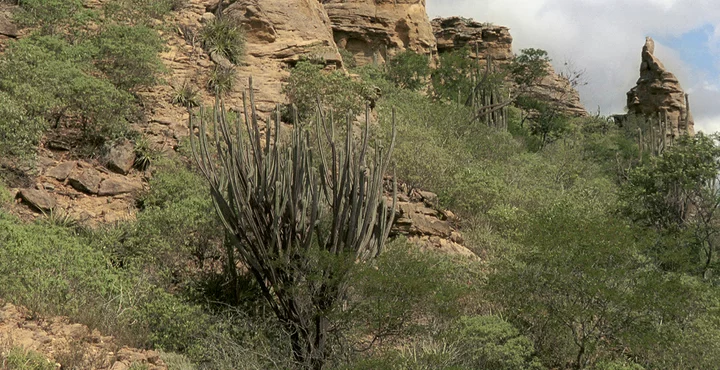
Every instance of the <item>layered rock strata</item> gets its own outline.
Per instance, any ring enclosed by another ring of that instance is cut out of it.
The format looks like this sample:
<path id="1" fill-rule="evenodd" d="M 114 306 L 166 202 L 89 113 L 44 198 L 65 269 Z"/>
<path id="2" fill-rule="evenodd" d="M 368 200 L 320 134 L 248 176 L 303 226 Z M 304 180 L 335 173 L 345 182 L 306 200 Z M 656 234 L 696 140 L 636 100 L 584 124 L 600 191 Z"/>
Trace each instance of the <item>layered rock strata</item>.
<path id="1" fill-rule="evenodd" d="M 436 40 L 426 11 L 425 0 L 321 0 L 329 16 L 331 21 L 335 41 L 339 47 L 352 53 L 359 66 L 371 63 L 383 63 L 389 57 L 401 51 L 410 50 L 423 54 L 432 54 L 436 49 Z"/>

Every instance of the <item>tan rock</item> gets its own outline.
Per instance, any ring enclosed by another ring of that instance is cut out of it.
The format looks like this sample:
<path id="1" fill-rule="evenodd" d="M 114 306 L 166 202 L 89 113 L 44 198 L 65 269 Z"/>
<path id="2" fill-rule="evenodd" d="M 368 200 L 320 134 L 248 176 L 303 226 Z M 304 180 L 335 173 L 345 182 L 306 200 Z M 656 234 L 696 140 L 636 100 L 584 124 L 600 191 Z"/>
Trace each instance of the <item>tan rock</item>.
<path id="1" fill-rule="evenodd" d="M 128 141 L 126 141 L 116 146 L 112 147 L 106 159 L 107 163 L 107 168 L 114 172 L 125 175 L 131 170 L 136 156 L 134 151 L 134 147 L 132 143 Z"/>
<path id="2" fill-rule="evenodd" d="M 12 20 L 12 11 L 14 7 L 12 7 L 8 4 L 0 4 L 0 35 L 15 38 L 18 36 L 18 29 Z"/>
<path id="3" fill-rule="evenodd" d="M 69 162 L 64 162 L 47 171 L 45 174 L 46 176 L 54 178 L 59 181 L 64 181 L 77 166 L 77 162 L 73 161 L 67 161 Z"/>
<path id="4" fill-rule="evenodd" d="M 123 177 L 117 176 L 113 176 L 106 179 L 101 182 L 99 187 L 98 194 L 100 196 L 111 196 L 120 194 L 136 192 L 142 190 L 142 185 L 139 183 Z"/>
<path id="5" fill-rule="evenodd" d="M 96 170 L 92 168 L 87 168 L 80 172 L 70 175 L 68 183 L 74 188 L 79 191 L 92 194 L 97 194 L 99 189 L 99 185 L 102 179 L 100 173 Z"/>
<path id="6" fill-rule="evenodd" d="M 694 121 L 689 108 L 686 104 L 686 95 L 675 75 L 666 69 L 662 63 L 654 54 L 654 41 L 648 37 L 642 49 L 640 75 L 636 85 L 627 94 L 627 101 L 628 113 L 648 117 L 654 119 L 659 115 L 669 122 L 669 129 L 668 136 L 676 136 L 683 133 L 694 134 Z"/>
<path id="7" fill-rule="evenodd" d="M 50 211 L 56 207 L 56 201 L 51 194 L 48 193 L 43 190 L 39 190 L 30 188 L 26 188 L 24 189 L 20 189 L 19 193 L 18 193 L 21 198 L 35 209 L 42 212 L 46 212 Z"/>
<path id="8" fill-rule="evenodd" d="M 436 49 L 436 41 L 427 13 L 425 0 L 322 0 L 323 4 L 331 20 L 335 42 L 338 46 L 351 52 L 359 66 L 375 62 L 384 62 L 389 57 L 401 51 L 408 49 L 423 54 L 430 54 Z"/>
<path id="9" fill-rule="evenodd" d="M 326 62 L 340 66 L 342 61 L 334 42 L 329 18 L 322 6 L 317 0 L 238 0 L 224 10 L 224 15 L 238 20 L 242 23 L 247 35 L 248 53 L 256 57 L 279 60 L 287 63 L 299 61 L 302 57 L 316 54 L 327 56 Z"/>

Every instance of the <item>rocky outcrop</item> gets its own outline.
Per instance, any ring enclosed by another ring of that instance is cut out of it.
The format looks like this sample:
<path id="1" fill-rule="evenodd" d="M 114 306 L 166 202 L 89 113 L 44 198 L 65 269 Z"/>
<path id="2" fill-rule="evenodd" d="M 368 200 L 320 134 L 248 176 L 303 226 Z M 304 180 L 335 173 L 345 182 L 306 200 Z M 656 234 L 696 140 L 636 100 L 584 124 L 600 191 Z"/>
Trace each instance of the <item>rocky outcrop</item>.
<path id="1" fill-rule="evenodd" d="M 334 40 L 329 18 L 321 4 L 316 0 L 238 0 L 224 9 L 223 16 L 234 19 L 240 23 L 246 32 L 246 54 L 243 58 L 243 63 L 236 68 L 237 83 L 225 99 L 229 106 L 242 106 L 242 92 L 248 89 L 248 79 L 252 76 L 257 87 L 254 91 L 256 104 L 263 117 L 271 113 L 277 104 L 286 103 L 282 91 L 283 81 L 289 76 L 288 67 L 305 58 L 323 62 L 331 68 L 338 68 L 342 66 L 342 60 Z M 204 14 L 197 14 L 194 23 L 199 24 Z"/>
<path id="2" fill-rule="evenodd" d="M 64 317 L 41 318 L 27 310 L 8 303 L 0 303 L 0 352 L 6 353 L 13 348 L 37 352 L 48 359 L 48 367 L 62 369 L 77 369 L 124 370 L 132 368 L 139 368 L 151 370 L 162 370 L 168 368 L 157 352 L 126 347 L 120 347 L 115 338 L 103 335 L 98 330 L 91 330 L 85 325 L 70 323 L 68 319 Z"/>
<path id="3" fill-rule="evenodd" d="M 675 75 L 666 69 L 662 63 L 654 54 L 654 41 L 648 37 L 642 50 L 641 57 L 640 76 L 635 86 L 627 94 L 627 106 L 629 114 L 643 116 L 654 119 L 659 116 L 668 122 L 668 128 L 672 130 L 666 135 L 676 136 L 682 133 L 694 134 L 694 121 L 686 100 L 686 95 Z"/>
<path id="4" fill-rule="evenodd" d="M 454 225 L 459 221 L 451 211 L 437 209 L 438 198 L 436 194 L 415 189 L 409 190 L 406 184 L 399 183 L 397 197 L 395 221 L 391 230 L 391 235 L 405 235 L 409 241 L 414 243 L 424 250 L 432 250 L 448 254 L 465 256 L 474 259 L 479 257 L 464 245 L 464 239 Z M 385 187 L 387 204 L 393 203 L 390 196 L 392 187 L 390 179 L 386 179 Z"/>
<path id="5" fill-rule="evenodd" d="M 460 17 L 451 17 L 447 18 L 437 18 L 432 21 L 433 32 L 437 40 L 437 49 L 439 53 L 448 52 L 468 47 L 472 57 L 484 61 L 489 58 L 500 65 L 509 63 L 513 59 L 512 44 L 513 39 L 507 27 L 478 22 Z"/>
<path id="6" fill-rule="evenodd" d="M 426 11 L 425 0 L 321 0 L 330 18 L 335 41 L 339 48 L 347 50 L 353 54 L 358 65 L 363 65 L 375 62 L 382 63 L 390 56 L 407 49 L 423 54 L 431 54 L 436 48 L 436 42 L 430 22 Z"/>
<path id="7" fill-rule="evenodd" d="M 460 17 L 450 17 L 448 18 L 437 18 L 432 21 L 434 33 L 437 40 L 437 48 L 439 53 L 450 52 L 467 47 L 472 58 L 477 60 L 483 65 L 490 59 L 495 67 L 501 67 L 509 64 L 513 60 L 512 41 L 509 28 L 475 21 Z M 529 95 L 539 100 L 550 103 L 556 107 L 564 114 L 571 116 L 587 116 L 588 113 L 581 103 L 579 93 L 571 84 L 569 80 L 556 72 L 551 65 L 547 65 L 548 74 L 530 90 Z"/>

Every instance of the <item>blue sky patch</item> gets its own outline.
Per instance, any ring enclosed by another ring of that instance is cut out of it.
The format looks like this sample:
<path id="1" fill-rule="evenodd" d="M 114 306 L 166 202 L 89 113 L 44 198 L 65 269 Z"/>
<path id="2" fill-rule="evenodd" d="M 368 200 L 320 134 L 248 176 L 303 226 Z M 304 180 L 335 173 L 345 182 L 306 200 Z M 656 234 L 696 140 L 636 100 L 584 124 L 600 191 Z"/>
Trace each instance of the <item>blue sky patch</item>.
<path id="1" fill-rule="evenodd" d="M 710 44 L 714 31 L 714 27 L 709 23 L 678 36 L 664 37 L 658 37 L 657 40 L 663 44 L 677 51 L 684 62 L 696 69 L 705 73 L 707 76 L 716 78 L 720 77 L 720 56 L 712 50 L 718 50 L 718 47 L 712 47 Z"/>

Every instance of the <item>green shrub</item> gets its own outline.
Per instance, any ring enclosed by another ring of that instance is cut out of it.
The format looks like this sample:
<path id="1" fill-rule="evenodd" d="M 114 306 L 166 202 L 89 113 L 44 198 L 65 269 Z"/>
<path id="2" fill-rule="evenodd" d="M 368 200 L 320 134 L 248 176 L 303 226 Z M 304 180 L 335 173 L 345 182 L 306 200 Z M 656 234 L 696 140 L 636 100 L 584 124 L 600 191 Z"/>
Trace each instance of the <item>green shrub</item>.
<path id="1" fill-rule="evenodd" d="M 84 24 L 88 16 L 92 16 L 95 13 L 91 10 L 84 8 L 82 0 L 19 0 L 18 4 L 22 10 L 15 15 L 21 25 L 32 27 L 39 26 L 41 34 L 56 34 L 64 28 L 76 26 Z"/>
<path id="2" fill-rule="evenodd" d="M 119 276 L 108 269 L 104 255 L 87 247 L 83 240 L 69 229 L 43 224 L 22 224 L 19 220 L 0 212 L 0 297 L 14 303 L 24 305 L 34 311 L 49 314 L 79 315 L 88 305 L 98 301 L 109 302 L 120 287 L 121 280 Z"/>
<path id="3" fill-rule="evenodd" d="M 60 38 L 51 36 L 29 37 L 12 43 L 8 51 L 0 57 L 0 90 L 15 97 L 16 101 L 21 102 L 29 119 L 50 120 L 57 126 L 62 123 L 80 126 L 87 142 L 100 145 L 104 140 L 117 138 L 126 134 L 129 128 L 127 121 L 129 116 L 134 112 L 133 99 L 131 95 L 118 89 L 108 81 L 94 76 L 85 70 L 92 70 L 89 56 L 92 52 L 83 46 L 74 47 Z"/>
<path id="4" fill-rule="evenodd" d="M 0 91 L 0 156 L 13 156 L 21 158 L 32 158 L 37 149 L 37 145 L 44 131 L 45 127 L 43 120 L 39 117 L 30 116 L 22 105 L 10 97 L 10 95 Z"/>
<path id="5" fill-rule="evenodd" d="M 351 111 L 353 119 L 357 114 L 365 113 L 365 102 L 376 99 L 376 92 L 369 84 L 355 80 L 339 71 L 327 72 L 323 71 L 321 66 L 307 62 L 300 62 L 292 69 L 287 85 L 282 89 L 288 97 L 289 101 L 297 107 L 300 120 L 304 122 L 314 115 L 316 108 L 316 99 L 320 99 L 321 104 L 326 111 L 332 111 L 335 117 L 341 117 L 335 122 L 343 122 Z"/>
<path id="6" fill-rule="evenodd" d="M 207 316 L 200 307 L 185 302 L 178 297 L 158 289 L 154 289 L 145 297 L 143 302 L 132 315 L 148 333 L 147 340 L 152 347 L 166 351 L 183 352 L 190 347 L 204 335 L 209 323 Z"/>
<path id="7" fill-rule="evenodd" d="M 426 84 L 431 72 L 428 56 L 424 55 L 409 50 L 400 53 L 392 57 L 387 64 L 387 75 L 389 79 L 395 83 L 398 87 L 414 91 L 421 90 Z"/>
<path id="8" fill-rule="evenodd" d="M 232 63 L 237 64 L 240 62 L 244 52 L 245 42 L 244 35 L 240 26 L 237 21 L 226 17 L 220 17 L 206 24 L 201 30 L 199 35 L 204 47 L 208 54 L 217 53 L 226 58 Z"/>
<path id="9" fill-rule="evenodd" d="M 520 334 L 519 330 L 514 327 L 509 323 L 496 316 L 466 316 L 460 318 L 446 336 L 461 353 L 458 365 L 462 364 L 464 368 L 508 370 L 519 369 L 542 369 L 538 360 L 534 358 L 534 350 L 532 340 Z"/>
<path id="10" fill-rule="evenodd" d="M 342 58 L 343 62 L 343 66 L 348 69 L 353 69 L 357 67 L 357 62 L 355 59 L 354 54 L 346 49 L 339 48 L 339 52 Z"/>
<path id="11" fill-rule="evenodd" d="M 149 27 L 141 25 L 130 26 L 126 25 L 107 25 L 93 38 L 93 44 L 96 49 L 95 65 L 108 76 L 109 80 L 116 86 L 122 89 L 131 90 L 152 85 L 157 82 L 157 75 L 165 69 L 158 55 L 164 46 L 157 32 Z"/>

